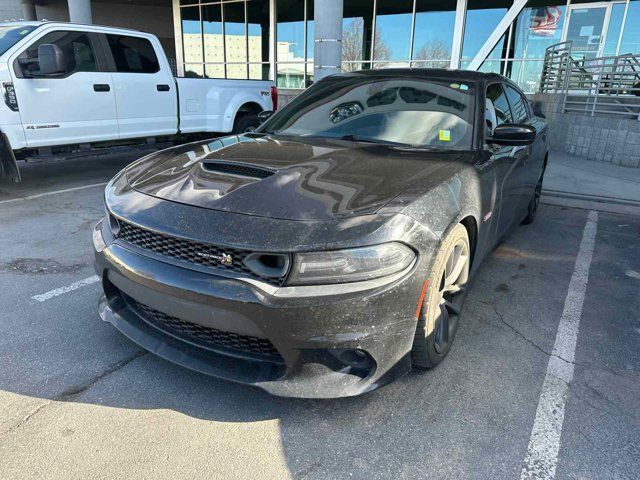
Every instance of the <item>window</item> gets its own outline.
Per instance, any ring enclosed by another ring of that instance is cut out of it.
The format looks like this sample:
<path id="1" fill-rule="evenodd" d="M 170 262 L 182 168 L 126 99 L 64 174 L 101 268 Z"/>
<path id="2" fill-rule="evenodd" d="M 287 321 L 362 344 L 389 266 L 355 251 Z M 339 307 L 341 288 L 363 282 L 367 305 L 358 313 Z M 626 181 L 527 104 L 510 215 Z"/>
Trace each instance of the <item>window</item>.
<path id="1" fill-rule="evenodd" d="M 245 29 L 246 24 L 245 17 L 245 2 L 233 2 L 223 4 L 224 32 L 226 72 L 226 78 L 237 79 L 247 79 L 247 39 Z"/>
<path id="2" fill-rule="evenodd" d="M 160 69 L 159 63 L 153 47 L 150 41 L 144 38 L 109 34 L 106 35 L 109 46 L 114 59 L 117 72 L 136 73 L 157 73 Z"/>
<path id="3" fill-rule="evenodd" d="M 407 60 L 410 58 L 410 42 L 413 11 L 413 0 L 377 0 L 376 7 L 374 48 L 373 52 L 374 68 L 401 67 L 409 67 Z"/>
<path id="4" fill-rule="evenodd" d="M 508 0 L 499 0 L 490 4 L 484 1 L 478 0 L 469 0 L 466 15 L 462 53 L 462 64 L 464 68 L 466 62 L 470 62 L 476 55 L 497 26 L 506 13 L 512 2 Z M 505 44 L 505 35 L 498 42 L 483 64 L 481 71 L 494 71 L 499 72 L 500 61 L 495 61 L 502 58 Z"/>
<path id="5" fill-rule="evenodd" d="M 497 83 L 487 86 L 486 98 L 485 121 L 486 128 L 485 132 L 487 136 L 491 136 L 495 127 L 505 123 L 512 123 L 512 118 L 508 101 L 501 84 Z"/>
<path id="6" fill-rule="evenodd" d="M 513 88 L 507 84 L 506 89 L 507 97 L 509 101 L 514 120 L 517 123 L 522 123 L 526 121 L 529 117 L 529 113 L 527 107 L 527 101 L 522 97 L 520 93 Z"/>
<path id="7" fill-rule="evenodd" d="M 17 27 L 9 26 L 0 27 L 0 55 L 4 54 L 8 50 L 30 33 L 37 27 L 33 26 L 21 26 Z"/>
<path id="8" fill-rule="evenodd" d="M 315 84 L 297 97 L 264 125 L 264 130 L 282 135 L 337 138 L 346 140 L 390 143 L 446 149 L 470 149 L 473 127 L 475 90 L 472 86 L 452 87 L 450 83 L 418 79 L 392 78 L 342 77 L 336 76 Z"/>
<path id="9" fill-rule="evenodd" d="M 305 2 L 298 0 L 277 0 L 276 4 L 277 20 L 277 45 L 276 49 L 277 69 L 277 86 L 287 88 L 305 88 Z"/>
<path id="10" fill-rule="evenodd" d="M 38 56 L 38 46 L 46 44 L 52 44 L 56 45 L 61 49 L 65 56 L 66 62 L 66 70 L 60 75 L 67 75 L 78 72 L 93 72 L 98 71 L 95 52 L 89 35 L 83 32 L 62 31 L 58 31 L 47 34 L 30 46 L 24 53 L 20 55 L 21 59 L 35 60 Z M 23 73 L 29 76 L 36 76 L 40 75 L 38 61 L 23 63 L 21 61 Z"/>
<path id="11" fill-rule="evenodd" d="M 202 5 L 202 18 L 204 45 L 205 77 L 210 78 L 225 78 L 225 57 L 222 16 L 222 4 Z"/>
<path id="12" fill-rule="evenodd" d="M 342 61 L 342 70 L 347 72 L 371 68 L 371 61 L 373 18 L 373 2 L 364 2 L 357 0 L 344 0 L 343 7 Z M 379 58 L 381 52 L 378 52 L 377 57 Z M 379 49 L 380 43 L 377 44 Z"/>
<path id="13" fill-rule="evenodd" d="M 270 74 L 270 19 L 269 0 L 235 0 L 222 2 L 215 0 L 180 0 L 180 15 L 182 31 L 182 47 L 183 61 L 182 66 L 185 77 L 243 79 L 267 80 Z"/>
<path id="14" fill-rule="evenodd" d="M 185 8 L 181 8 L 182 42 L 185 77 L 203 77 L 203 46 L 202 31 L 200 19 L 200 9 L 197 5 L 196 7 Z"/>
<path id="15" fill-rule="evenodd" d="M 449 65 L 452 47 L 456 5 L 456 0 L 441 0 L 435 10 L 433 0 L 417 0 L 415 21 L 412 66 L 416 67 L 439 68 L 447 68 Z"/>

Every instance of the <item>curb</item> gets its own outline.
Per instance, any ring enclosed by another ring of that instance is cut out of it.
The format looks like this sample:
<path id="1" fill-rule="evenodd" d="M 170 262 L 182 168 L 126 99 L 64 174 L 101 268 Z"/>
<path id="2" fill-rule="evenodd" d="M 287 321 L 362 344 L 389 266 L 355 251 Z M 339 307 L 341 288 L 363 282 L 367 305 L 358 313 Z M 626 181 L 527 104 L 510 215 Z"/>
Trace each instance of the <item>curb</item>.
<path id="1" fill-rule="evenodd" d="M 545 204 L 590 210 L 595 210 L 604 212 L 625 214 L 636 216 L 640 216 L 640 201 L 621 199 L 611 197 L 587 195 L 577 194 L 543 189 L 541 198 L 541 202 Z"/>

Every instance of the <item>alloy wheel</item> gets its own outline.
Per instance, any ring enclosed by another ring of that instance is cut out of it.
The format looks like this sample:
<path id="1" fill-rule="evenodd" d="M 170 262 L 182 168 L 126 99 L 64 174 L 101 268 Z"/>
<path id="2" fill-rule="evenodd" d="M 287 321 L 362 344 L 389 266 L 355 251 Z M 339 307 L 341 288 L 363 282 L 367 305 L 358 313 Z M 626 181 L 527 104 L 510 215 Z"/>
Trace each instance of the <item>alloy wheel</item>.
<path id="1" fill-rule="evenodd" d="M 434 324 L 434 345 L 436 352 L 441 353 L 446 351 L 450 340 L 456 328 L 459 314 L 461 310 L 464 298 L 464 294 L 469 274 L 469 262 L 470 258 L 468 244 L 460 239 L 451 250 L 447 259 L 440 283 L 438 299 L 439 303 L 439 312 Z"/>

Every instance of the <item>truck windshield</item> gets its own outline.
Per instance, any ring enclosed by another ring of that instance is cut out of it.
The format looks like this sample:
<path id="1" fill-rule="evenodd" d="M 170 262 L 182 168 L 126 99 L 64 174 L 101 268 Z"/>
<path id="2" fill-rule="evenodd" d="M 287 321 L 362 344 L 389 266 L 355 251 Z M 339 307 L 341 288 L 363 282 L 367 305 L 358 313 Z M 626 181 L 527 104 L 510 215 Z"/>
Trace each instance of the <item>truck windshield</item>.
<path id="1" fill-rule="evenodd" d="M 443 149 L 471 149 L 472 143 L 475 86 L 463 83 L 406 77 L 391 77 L 375 78 L 357 75 L 331 78 L 319 82 L 301 94 L 265 123 L 258 131 L 284 135 L 337 138 L 349 141 L 394 144 L 407 146 Z"/>
<path id="2" fill-rule="evenodd" d="M 4 54 L 8 50 L 19 41 L 27 35 L 37 28 L 37 26 L 31 25 L 23 26 L 0 26 L 0 55 Z"/>

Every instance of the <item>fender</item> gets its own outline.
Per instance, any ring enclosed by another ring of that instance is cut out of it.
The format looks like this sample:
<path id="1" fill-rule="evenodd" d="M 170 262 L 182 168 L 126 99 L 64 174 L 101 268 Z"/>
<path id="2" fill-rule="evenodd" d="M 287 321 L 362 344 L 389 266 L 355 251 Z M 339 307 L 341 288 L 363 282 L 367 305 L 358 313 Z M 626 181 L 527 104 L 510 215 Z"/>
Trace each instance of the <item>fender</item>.
<path id="1" fill-rule="evenodd" d="M 9 180 L 17 183 L 21 181 L 21 178 L 16 160 L 7 137 L 3 132 L 0 132 L 0 181 Z"/>

